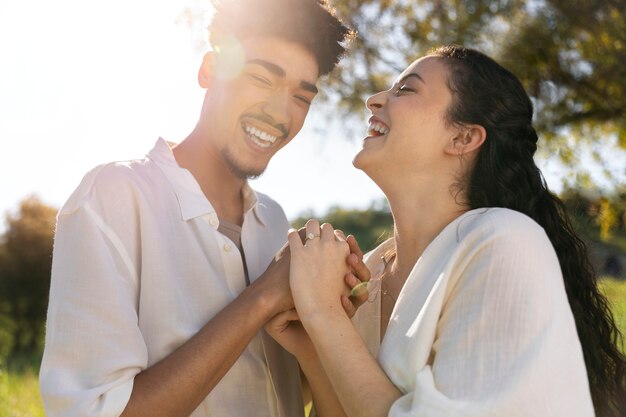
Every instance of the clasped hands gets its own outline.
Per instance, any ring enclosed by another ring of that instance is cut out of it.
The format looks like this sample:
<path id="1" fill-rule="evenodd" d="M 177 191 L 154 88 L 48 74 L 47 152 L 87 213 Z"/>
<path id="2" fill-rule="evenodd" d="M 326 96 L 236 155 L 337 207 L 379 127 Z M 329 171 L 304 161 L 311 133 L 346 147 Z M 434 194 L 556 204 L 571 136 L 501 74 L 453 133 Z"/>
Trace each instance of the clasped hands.
<path id="1" fill-rule="evenodd" d="M 290 305 L 274 317 L 266 326 L 266 331 L 288 351 L 298 357 L 305 355 L 314 355 L 314 350 L 299 317 L 309 318 L 315 315 L 321 315 L 330 320 L 335 315 L 352 318 L 359 306 L 367 300 L 368 294 L 365 283 L 370 280 L 370 272 L 363 261 L 363 254 L 354 236 L 350 235 L 346 237 L 342 231 L 336 230 L 328 223 L 321 225 L 315 220 L 309 220 L 303 229 L 290 231 L 288 244 L 283 247 L 276 256 L 274 263 L 284 265 L 279 269 L 286 271 L 284 266 L 288 263 L 288 283 L 292 298 Z"/>

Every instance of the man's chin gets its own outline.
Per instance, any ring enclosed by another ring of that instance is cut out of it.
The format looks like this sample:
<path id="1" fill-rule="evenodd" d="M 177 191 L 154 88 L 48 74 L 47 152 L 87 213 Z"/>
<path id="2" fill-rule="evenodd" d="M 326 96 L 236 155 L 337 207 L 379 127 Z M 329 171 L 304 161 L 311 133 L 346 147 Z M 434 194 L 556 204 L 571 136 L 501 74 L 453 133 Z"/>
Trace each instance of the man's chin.
<path id="1" fill-rule="evenodd" d="M 263 174 L 265 170 L 258 170 L 244 169 L 237 167 L 230 166 L 231 173 L 232 173 L 237 177 L 243 180 L 253 180 L 259 178 Z"/>
<path id="2" fill-rule="evenodd" d="M 260 167 L 244 167 L 240 164 L 235 161 L 228 152 L 224 152 L 223 155 L 226 162 L 232 174 L 239 178 L 243 180 L 253 180 L 259 177 L 265 172 L 266 166 Z"/>

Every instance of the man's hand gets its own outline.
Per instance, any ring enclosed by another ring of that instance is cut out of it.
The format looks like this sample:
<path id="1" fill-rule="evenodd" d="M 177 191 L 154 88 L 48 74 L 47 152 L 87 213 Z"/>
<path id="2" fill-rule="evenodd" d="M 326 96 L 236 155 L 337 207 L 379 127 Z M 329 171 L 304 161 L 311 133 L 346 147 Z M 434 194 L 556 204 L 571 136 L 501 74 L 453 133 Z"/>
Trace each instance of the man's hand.
<path id="1" fill-rule="evenodd" d="M 351 288 L 350 297 L 342 296 L 342 306 L 350 318 L 354 316 L 358 308 L 368 299 L 369 295 L 367 288 L 367 284 L 371 277 L 371 273 L 363 261 L 363 253 L 360 248 L 356 239 L 353 235 L 349 235 L 346 239 L 350 249 L 350 253 L 347 258 L 347 262 L 351 269 L 350 273 L 346 274 L 345 279 L 346 284 Z"/>
<path id="2" fill-rule="evenodd" d="M 269 308 L 272 312 L 271 317 L 277 314 L 294 308 L 293 299 L 291 293 L 289 281 L 290 263 L 290 252 L 289 245 L 286 243 L 276 254 L 274 258 L 260 277 L 252 283 L 250 287 L 259 294 L 263 294 L 269 304 Z"/>

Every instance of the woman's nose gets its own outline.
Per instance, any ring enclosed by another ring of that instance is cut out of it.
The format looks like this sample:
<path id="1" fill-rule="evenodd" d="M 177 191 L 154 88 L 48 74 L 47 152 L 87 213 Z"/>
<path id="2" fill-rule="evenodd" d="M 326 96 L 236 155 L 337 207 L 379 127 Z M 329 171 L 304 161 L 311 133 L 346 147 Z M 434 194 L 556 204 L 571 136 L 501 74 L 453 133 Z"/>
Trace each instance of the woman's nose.
<path id="1" fill-rule="evenodd" d="M 381 91 L 369 97 L 366 101 L 366 106 L 371 110 L 376 109 L 374 108 L 379 109 L 383 107 L 386 100 L 386 96 L 385 91 Z"/>

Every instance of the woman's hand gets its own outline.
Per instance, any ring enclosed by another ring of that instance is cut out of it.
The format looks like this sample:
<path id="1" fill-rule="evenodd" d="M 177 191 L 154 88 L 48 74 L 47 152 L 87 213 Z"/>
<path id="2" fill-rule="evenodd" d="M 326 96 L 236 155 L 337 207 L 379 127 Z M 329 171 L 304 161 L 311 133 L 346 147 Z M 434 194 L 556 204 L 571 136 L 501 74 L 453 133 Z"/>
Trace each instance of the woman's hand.
<path id="1" fill-rule="evenodd" d="M 346 298 L 350 296 L 350 288 L 357 283 L 353 281 L 347 285 L 348 275 L 352 275 L 350 266 L 347 259 L 350 252 L 350 247 L 342 233 L 334 230 L 330 224 L 325 224 L 320 227 L 316 220 L 309 220 L 306 225 L 306 239 L 304 244 L 296 231 L 292 231 L 289 235 L 289 240 L 291 256 L 290 273 L 290 284 L 295 304 L 301 317 L 319 313 L 330 314 L 347 314 L 343 311 L 345 302 L 342 302 L 342 296 Z"/>
<path id="2" fill-rule="evenodd" d="M 302 325 L 295 309 L 291 309 L 278 314 L 266 324 L 265 329 L 281 346 L 300 360 L 306 360 L 315 355 L 315 351 L 308 335 Z M 354 236 L 350 235 L 345 239 L 348 244 L 350 252 L 346 260 L 351 270 L 345 276 L 346 291 L 350 291 L 350 296 L 341 294 L 341 304 L 347 316 L 352 318 L 358 309 L 368 298 L 367 287 L 363 284 L 370 280 L 371 273 L 363 261 L 363 254 Z M 276 256 L 276 260 L 283 261 L 289 261 L 290 255 L 289 246 L 285 245 Z M 306 243 L 306 229 L 301 227 L 298 231 L 302 244 Z M 343 232 L 336 229 L 335 233 L 343 237 Z"/>

